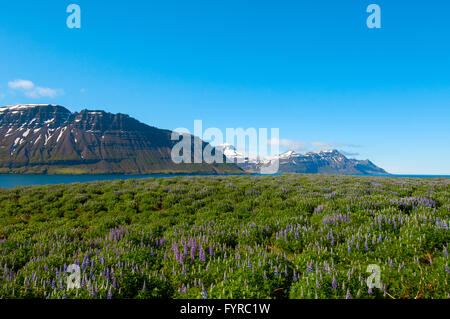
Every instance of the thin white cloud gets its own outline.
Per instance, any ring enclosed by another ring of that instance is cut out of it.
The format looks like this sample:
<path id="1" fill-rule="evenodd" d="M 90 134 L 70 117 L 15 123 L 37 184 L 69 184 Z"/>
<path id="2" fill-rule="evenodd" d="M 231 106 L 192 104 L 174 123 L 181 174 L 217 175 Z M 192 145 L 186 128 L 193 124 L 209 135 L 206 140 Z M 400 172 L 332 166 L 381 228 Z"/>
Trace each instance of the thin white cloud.
<path id="1" fill-rule="evenodd" d="M 53 98 L 60 94 L 62 94 L 61 90 L 51 89 L 52 88 L 39 87 L 35 87 L 33 90 L 27 91 L 24 93 L 27 97 L 34 98 L 46 97 Z"/>
<path id="2" fill-rule="evenodd" d="M 360 154 L 361 153 L 353 152 L 348 152 L 343 150 L 339 150 L 340 153 L 346 156 L 359 156 Z"/>
<path id="3" fill-rule="evenodd" d="M 64 91 L 59 89 L 54 89 L 46 87 L 36 86 L 31 80 L 16 79 L 16 80 L 8 82 L 8 86 L 14 90 L 19 90 L 23 92 L 26 97 L 33 98 L 40 98 L 42 97 L 53 98 L 64 93 Z"/>
<path id="4" fill-rule="evenodd" d="M 20 79 L 16 79 L 16 80 L 8 82 L 8 86 L 12 89 L 19 89 L 26 90 L 30 90 L 34 88 L 34 84 L 32 81 Z"/>
<path id="5" fill-rule="evenodd" d="M 360 145 L 341 143 L 335 143 L 317 142 L 311 142 L 310 145 L 314 148 L 318 150 L 322 150 L 335 149 L 339 147 L 343 147 L 356 148 L 361 147 Z"/>
<path id="6" fill-rule="evenodd" d="M 281 139 L 277 140 L 275 139 L 271 139 L 266 143 L 270 146 L 275 146 L 278 140 L 278 145 L 287 149 L 297 151 L 320 151 L 324 150 L 335 149 L 343 147 L 350 148 L 357 148 L 362 146 L 354 144 L 338 143 L 314 142 L 310 142 L 308 143 L 300 141 L 285 139 Z M 346 154 L 350 156 L 354 156 L 359 155 L 358 153 L 346 152 Z M 344 152 L 346 151 L 341 151 Z"/>
<path id="7" fill-rule="evenodd" d="M 306 143 L 299 141 L 292 140 L 286 139 L 278 139 L 280 140 L 275 139 L 271 139 L 266 143 L 270 146 L 274 146 L 278 144 L 279 146 L 287 148 L 290 150 L 303 151 L 307 149 L 306 147 Z"/>

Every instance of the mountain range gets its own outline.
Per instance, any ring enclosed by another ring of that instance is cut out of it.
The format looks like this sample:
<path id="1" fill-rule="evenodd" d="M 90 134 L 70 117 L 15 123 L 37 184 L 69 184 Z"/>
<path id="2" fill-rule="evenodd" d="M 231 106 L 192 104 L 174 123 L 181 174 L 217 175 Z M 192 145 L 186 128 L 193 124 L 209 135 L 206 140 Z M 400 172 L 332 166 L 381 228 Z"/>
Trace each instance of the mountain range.
<path id="1" fill-rule="evenodd" d="M 84 110 L 73 113 L 63 106 L 46 104 L 22 105 L 0 107 L 0 173 L 96 174 L 113 173 L 139 174 L 160 173 L 193 173 L 216 174 L 243 173 L 242 169 L 233 164 L 182 163 L 176 165 L 171 158 L 171 149 L 178 141 L 171 140 L 172 131 L 155 128 L 142 123 L 125 114 L 114 114 L 101 111 Z M 203 148 L 208 144 L 203 142 Z"/>
<path id="2" fill-rule="evenodd" d="M 337 150 L 300 154 L 290 151 L 271 158 L 253 159 L 237 151 L 234 146 L 225 144 L 215 147 L 214 152 L 222 152 L 223 163 L 173 163 L 171 156 L 171 150 L 178 141 L 171 139 L 172 131 L 149 126 L 125 114 L 114 114 L 99 110 L 84 110 L 73 113 L 63 106 L 48 104 L 25 104 L 20 105 L 0 107 L 0 173 L 43 174 L 99 174 L 114 173 L 137 174 L 170 173 L 232 174 L 260 172 L 261 168 L 268 165 L 274 160 L 279 160 L 279 173 L 367 174 L 375 175 L 388 173 L 368 160 L 362 161 L 347 158 Z M 210 144 L 200 141 L 203 149 Z M 199 138 L 192 136 L 192 150 L 194 141 Z M 227 164 L 227 158 L 233 162 Z"/>
<path id="3" fill-rule="evenodd" d="M 279 160 L 279 172 L 282 173 L 339 174 L 370 175 L 381 175 L 388 174 L 385 170 L 377 166 L 369 160 L 363 160 L 349 159 L 337 150 L 328 150 L 317 152 L 309 152 L 305 154 L 299 154 L 292 150 L 279 155 L 260 159 L 252 157 L 238 151 L 233 145 L 227 144 L 223 144 L 216 147 L 222 151 L 224 155 L 243 169 L 250 172 L 258 172 L 264 166 L 268 165 L 275 160 Z"/>

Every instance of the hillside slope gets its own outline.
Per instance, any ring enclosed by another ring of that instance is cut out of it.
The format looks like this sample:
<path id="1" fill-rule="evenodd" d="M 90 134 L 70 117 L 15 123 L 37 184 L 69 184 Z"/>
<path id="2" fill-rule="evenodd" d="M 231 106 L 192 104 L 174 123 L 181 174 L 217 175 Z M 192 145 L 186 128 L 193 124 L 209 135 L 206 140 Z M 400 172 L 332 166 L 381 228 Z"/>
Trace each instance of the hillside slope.
<path id="1" fill-rule="evenodd" d="M 171 159 L 170 153 L 173 146 L 177 141 L 171 141 L 171 131 L 148 126 L 125 114 L 114 114 L 101 111 L 94 111 L 84 110 L 78 113 L 73 113 L 64 107 L 57 105 L 20 105 L 0 108 L 0 173 L 46 173 L 55 174 L 62 173 L 81 174 L 116 173 L 137 174 L 158 173 L 206 173 L 210 174 L 233 173 L 242 173 L 241 169 L 232 164 L 175 164 Z M 208 144 L 203 143 L 203 147 Z"/>

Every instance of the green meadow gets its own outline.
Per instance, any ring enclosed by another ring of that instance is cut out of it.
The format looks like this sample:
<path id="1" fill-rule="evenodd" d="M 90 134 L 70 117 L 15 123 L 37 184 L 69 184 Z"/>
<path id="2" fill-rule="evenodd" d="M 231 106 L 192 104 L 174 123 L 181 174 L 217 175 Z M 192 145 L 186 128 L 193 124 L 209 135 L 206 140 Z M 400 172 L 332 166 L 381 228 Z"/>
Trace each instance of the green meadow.
<path id="1" fill-rule="evenodd" d="M 450 178 L 416 178 L 339 176 L 286 174 L 277 176 L 208 176 L 137 179 L 0 189 L 0 298 L 303 298 L 450 298 L 450 275 L 448 253 L 450 238 Z M 67 289 L 68 267 L 75 264 L 80 270 L 79 288 Z M 373 264 L 380 270 L 373 275 L 367 268 Z M 375 283 L 377 275 L 381 281 L 375 286 L 367 283 Z"/>

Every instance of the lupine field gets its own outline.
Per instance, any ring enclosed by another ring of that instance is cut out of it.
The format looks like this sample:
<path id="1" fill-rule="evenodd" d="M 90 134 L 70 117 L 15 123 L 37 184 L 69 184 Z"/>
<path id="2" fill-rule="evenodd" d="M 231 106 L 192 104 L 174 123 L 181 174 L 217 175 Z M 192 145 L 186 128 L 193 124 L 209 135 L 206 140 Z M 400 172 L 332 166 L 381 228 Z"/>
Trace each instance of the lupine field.
<path id="1" fill-rule="evenodd" d="M 411 298 L 450 298 L 448 245 L 450 241 L 450 178 L 425 179 L 377 177 L 293 175 L 251 176 L 182 177 L 114 181 L 7 189 L 0 189 L 0 298 L 283 298 Z M 81 270 L 81 289 L 67 289 L 67 266 L 77 263 Z M 366 281 L 371 274 L 366 271 L 369 264 L 377 264 L 381 270 L 381 288 L 368 288 Z"/>

